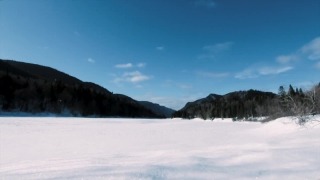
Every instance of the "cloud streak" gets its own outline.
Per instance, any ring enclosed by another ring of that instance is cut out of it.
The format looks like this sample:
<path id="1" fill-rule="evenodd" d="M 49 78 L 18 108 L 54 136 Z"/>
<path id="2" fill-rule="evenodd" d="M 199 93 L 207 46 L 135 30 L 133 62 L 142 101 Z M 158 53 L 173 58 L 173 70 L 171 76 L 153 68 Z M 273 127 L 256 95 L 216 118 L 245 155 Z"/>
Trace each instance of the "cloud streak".
<path id="1" fill-rule="evenodd" d="M 138 68 L 142 68 L 146 66 L 146 63 L 138 63 L 137 66 Z"/>
<path id="2" fill-rule="evenodd" d="M 318 37 L 312 40 L 312 41 L 305 45 L 301 48 L 301 52 L 307 55 L 307 58 L 311 60 L 320 60 L 320 37 Z"/>
<path id="3" fill-rule="evenodd" d="M 163 46 L 159 46 L 155 48 L 157 49 L 155 50 L 162 51 L 165 49 Z"/>
<path id="4" fill-rule="evenodd" d="M 227 42 L 219 43 L 212 45 L 205 46 L 202 48 L 204 53 L 198 56 L 198 59 L 214 59 L 218 54 L 228 50 L 234 45 L 234 42 L 229 41 Z"/>
<path id="5" fill-rule="evenodd" d="M 134 66 L 130 63 L 125 63 L 127 64 L 119 64 L 115 65 L 115 68 L 124 69 L 131 68 Z"/>
<path id="6" fill-rule="evenodd" d="M 248 79 L 257 78 L 261 76 L 276 75 L 284 73 L 293 69 L 295 69 L 291 66 L 277 67 L 264 66 L 266 67 L 254 68 L 249 68 L 242 71 L 238 73 L 236 73 L 235 78 L 238 79 Z"/>
<path id="7" fill-rule="evenodd" d="M 276 60 L 278 63 L 282 64 L 286 64 L 297 61 L 298 60 L 299 60 L 298 56 L 296 55 L 281 55 L 277 57 Z"/>
<path id="8" fill-rule="evenodd" d="M 311 41 L 303 46 L 295 52 L 291 54 L 287 55 L 282 55 L 277 57 L 276 60 L 279 63 L 284 64 L 288 64 L 296 62 L 303 59 L 305 60 L 320 61 L 320 37 L 316 37 Z M 317 64 L 316 62 L 315 67 Z"/>
<path id="9" fill-rule="evenodd" d="M 148 76 L 143 74 L 139 71 L 133 71 L 131 72 L 127 72 L 123 73 L 120 77 L 116 77 L 114 80 L 115 83 L 126 82 L 134 83 L 138 83 L 149 80 L 150 78 L 151 80 L 151 76 Z"/>
<path id="10" fill-rule="evenodd" d="M 123 64 L 117 64 L 113 67 L 120 69 L 126 69 L 138 67 L 136 68 L 142 68 L 146 67 L 146 63 L 139 63 L 135 65 L 131 63 L 127 63 Z"/>
<path id="11" fill-rule="evenodd" d="M 292 54 L 282 55 L 276 57 L 275 60 L 278 64 L 275 66 L 269 66 L 254 68 L 248 68 L 238 73 L 236 73 L 235 78 L 240 79 L 245 79 L 256 78 L 260 76 L 275 75 L 281 74 L 289 71 L 294 69 L 294 63 L 295 63 L 302 60 L 307 60 L 318 61 L 314 64 L 314 68 L 319 69 L 320 69 L 320 37 L 317 37 L 308 43 L 304 45 L 293 53 Z"/>
<path id="12" fill-rule="evenodd" d="M 259 69 L 258 73 L 261 75 L 275 75 L 283 73 L 289 71 L 293 69 L 293 67 L 289 66 L 285 66 L 287 67 L 264 67 Z"/>
<path id="13" fill-rule="evenodd" d="M 95 63 L 95 60 L 91 58 L 89 58 L 86 60 L 90 63 Z"/>

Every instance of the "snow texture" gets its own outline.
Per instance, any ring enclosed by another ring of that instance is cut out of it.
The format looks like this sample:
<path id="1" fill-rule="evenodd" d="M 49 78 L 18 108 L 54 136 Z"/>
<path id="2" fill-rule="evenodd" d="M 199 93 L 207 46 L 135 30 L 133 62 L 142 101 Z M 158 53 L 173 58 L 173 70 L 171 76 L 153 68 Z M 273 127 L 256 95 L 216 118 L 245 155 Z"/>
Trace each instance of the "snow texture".
<path id="1" fill-rule="evenodd" d="M 256 122 L 233 122 L 229 119 L 209 121 L 204 121 L 199 119 L 189 120 L 173 119 L 161 120 L 139 119 L 117 119 L 34 117 L 0 117 L 0 179 L 95 179 L 247 179 L 320 179 L 320 127 L 319 122 L 320 116 L 316 116 L 313 123 L 308 123 L 304 126 L 297 125 L 289 118 L 283 118 L 264 124 Z"/>

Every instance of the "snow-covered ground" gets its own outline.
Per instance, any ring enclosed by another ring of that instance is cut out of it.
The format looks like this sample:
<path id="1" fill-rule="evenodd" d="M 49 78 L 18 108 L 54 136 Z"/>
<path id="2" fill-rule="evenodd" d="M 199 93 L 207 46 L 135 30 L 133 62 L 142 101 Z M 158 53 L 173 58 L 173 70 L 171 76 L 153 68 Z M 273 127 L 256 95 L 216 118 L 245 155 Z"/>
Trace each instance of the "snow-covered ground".
<path id="1" fill-rule="evenodd" d="M 284 118 L 264 124 L 253 122 L 233 122 L 229 120 L 223 120 L 205 121 L 197 119 L 193 120 L 184 120 L 114 119 L 63 118 L 0 117 L 0 179 L 316 179 L 320 179 L 320 122 L 308 123 L 302 127 L 294 123 L 288 118 Z M 320 120 L 318 115 L 315 120 Z"/>

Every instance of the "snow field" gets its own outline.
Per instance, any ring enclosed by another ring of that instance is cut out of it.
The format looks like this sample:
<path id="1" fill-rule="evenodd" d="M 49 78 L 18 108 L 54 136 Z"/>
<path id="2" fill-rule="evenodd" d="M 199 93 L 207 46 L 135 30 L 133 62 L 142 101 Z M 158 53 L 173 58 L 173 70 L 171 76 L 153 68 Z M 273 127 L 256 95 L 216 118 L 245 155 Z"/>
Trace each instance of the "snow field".
<path id="1" fill-rule="evenodd" d="M 253 122 L 233 122 L 229 119 L 222 120 L 206 121 L 198 119 L 191 120 L 171 119 L 164 120 L 144 119 L 106 119 L 84 118 L 60 118 L 0 117 L 0 179 L 320 179 L 320 127 L 319 122 L 309 123 L 305 126 L 300 126 L 292 122 L 291 118 L 283 118 L 264 124 Z M 316 116 L 314 120 L 319 120 L 320 116 Z"/>

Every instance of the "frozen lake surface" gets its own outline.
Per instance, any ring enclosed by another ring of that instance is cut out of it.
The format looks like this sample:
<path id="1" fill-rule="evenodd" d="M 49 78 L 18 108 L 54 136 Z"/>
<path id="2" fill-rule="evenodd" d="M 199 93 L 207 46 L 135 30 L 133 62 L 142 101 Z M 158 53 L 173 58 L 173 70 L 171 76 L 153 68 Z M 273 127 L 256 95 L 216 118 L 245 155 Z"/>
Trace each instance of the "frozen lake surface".
<path id="1" fill-rule="evenodd" d="M 197 119 L 191 120 L 169 119 L 165 120 L 139 119 L 120 119 L 70 118 L 39 117 L 35 118 L 27 117 L 0 117 L 0 179 L 152 179 L 320 179 L 320 122 L 307 123 L 304 127 L 297 125 L 289 118 L 283 118 L 264 124 L 253 122 L 233 122 L 229 119 L 222 120 L 206 121 Z M 320 115 L 313 118 L 320 121 Z"/>

